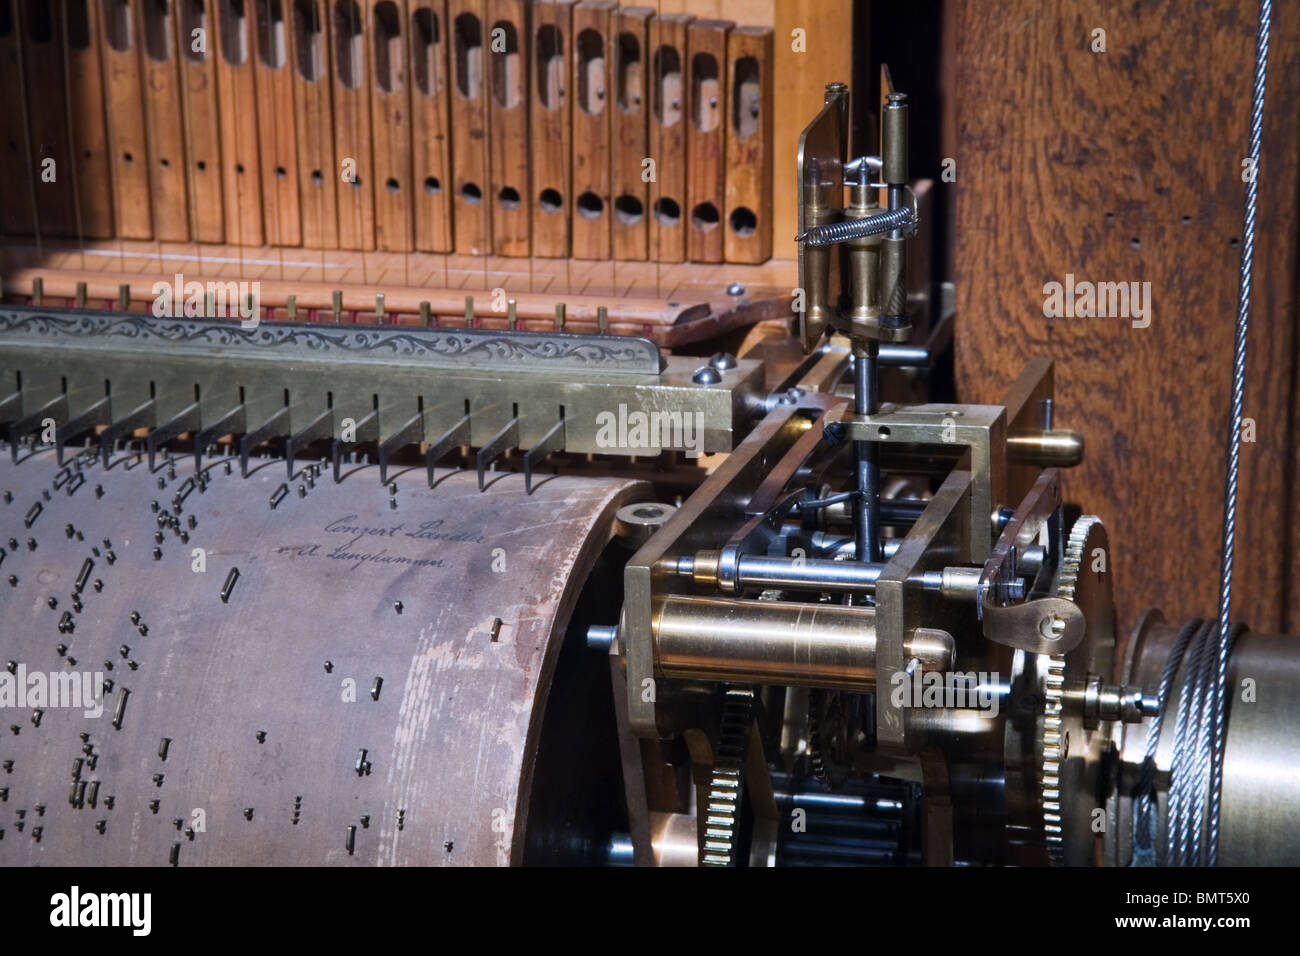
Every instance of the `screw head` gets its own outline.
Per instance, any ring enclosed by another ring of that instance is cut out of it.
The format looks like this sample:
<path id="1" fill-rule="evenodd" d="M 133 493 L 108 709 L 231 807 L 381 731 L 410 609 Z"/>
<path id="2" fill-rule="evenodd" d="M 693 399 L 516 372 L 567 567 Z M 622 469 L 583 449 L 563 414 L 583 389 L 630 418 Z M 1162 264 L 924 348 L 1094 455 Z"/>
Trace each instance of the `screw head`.
<path id="1" fill-rule="evenodd" d="M 709 366 L 702 366 L 693 373 L 692 380 L 693 383 L 699 385 L 711 385 L 718 384 L 721 380 L 721 375 L 716 369 Z"/>
<path id="2" fill-rule="evenodd" d="M 720 371 L 726 371 L 735 368 L 738 364 L 735 356 L 728 352 L 723 351 L 715 353 L 708 362 L 711 367 Z"/>

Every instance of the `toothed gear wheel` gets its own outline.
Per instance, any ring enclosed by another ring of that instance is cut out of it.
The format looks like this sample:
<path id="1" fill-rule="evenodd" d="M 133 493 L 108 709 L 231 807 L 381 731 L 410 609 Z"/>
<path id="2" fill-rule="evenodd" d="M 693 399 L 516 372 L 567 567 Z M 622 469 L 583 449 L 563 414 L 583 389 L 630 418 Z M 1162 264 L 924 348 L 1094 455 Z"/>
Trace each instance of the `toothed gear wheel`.
<path id="1" fill-rule="evenodd" d="M 1053 865 L 1063 864 L 1061 799 L 1062 723 L 1065 656 L 1048 656 L 1044 678 L 1044 705 L 1040 765 L 1040 786 L 1043 828 L 1049 857 Z"/>
<path id="2" fill-rule="evenodd" d="M 727 867 L 735 865 L 736 844 L 743 801 L 744 765 L 750 730 L 753 722 L 754 692 L 752 688 L 729 687 L 726 692 L 720 724 L 720 735 L 707 797 L 705 829 L 699 856 L 700 866 Z"/>
<path id="3" fill-rule="evenodd" d="M 812 773 L 817 780 L 833 792 L 842 789 L 852 771 L 856 754 L 861 749 L 865 735 L 861 712 L 862 702 L 860 697 L 837 691 L 813 690 L 809 696 L 809 756 Z"/>
<path id="4" fill-rule="evenodd" d="M 1084 614 L 1086 631 L 1080 643 L 1066 655 L 1039 655 L 1043 676 L 1043 711 L 1039 744 L 1042 823 L 1048 856 L 1053 865 L 1077 865 L 1089 863 L 1095 836 L 1092 830 L 1091 809 L 1097 805 L 1096 793 L 1105 735 L 1088 729 L 1076 708 L 1065 708 L 1066 687 L 1081 687 L 1091 673 L 1110 678 L 1115 645 L 1113 596 L 1109 573 L 1109 547 L 1105 529 L 1099 517 L 1084 514 L 1071 527 L 1055 582 L 1055 595 L 1074 602 Z"/>

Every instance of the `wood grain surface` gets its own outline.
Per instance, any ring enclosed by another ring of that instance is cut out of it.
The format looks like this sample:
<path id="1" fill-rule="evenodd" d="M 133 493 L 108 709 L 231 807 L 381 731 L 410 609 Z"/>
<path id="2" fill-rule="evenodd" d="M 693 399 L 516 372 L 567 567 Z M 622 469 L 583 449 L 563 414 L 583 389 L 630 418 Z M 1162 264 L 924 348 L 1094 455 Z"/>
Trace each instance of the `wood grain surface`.
<path id="1" fill-rule="evenodd" d="M 955 212 L 956 341 L 959 397 L 964 401 L 996 401 L 1030 356 L 1056 359 L 1057 426 L 1083 430 L 1088 441 L 1085 464 L 1066 475 L 1066 498 L 1103 517 L 1110 533 L 1121 629 L 1124 634 L 1144 607 L 1158 604 L 1172 618 L 1215 613 L 1235 314 L 1257 4 L 1248 0 L 1063 4 L 1018 0 L 998 4 L 959 0 L 945 6 L 945 47 L 956 54 L 947 67 L 945 152 L 956 160 Z M 1261 631 L 1300 628 L 1300 587 L 1294 555 L 1300 543 L 1294 482 L 1297 460 L 1296 331 L 1297 129 L 1295 107 L 1300 79 L 1300 5 L 1280 4 L 1275 9 L 1265 123 L 1245 415 L 1255 421 L 1256 441 L 1243 444 L 1233 616 Z M 1119 318 L 1044 318 L 1045 283 L 1075 281 L 1150 283 L 1151 319 L 1147 328 Z M 1105 29 L 1107 52 L 1092 52 L 1093 30 Z"/>

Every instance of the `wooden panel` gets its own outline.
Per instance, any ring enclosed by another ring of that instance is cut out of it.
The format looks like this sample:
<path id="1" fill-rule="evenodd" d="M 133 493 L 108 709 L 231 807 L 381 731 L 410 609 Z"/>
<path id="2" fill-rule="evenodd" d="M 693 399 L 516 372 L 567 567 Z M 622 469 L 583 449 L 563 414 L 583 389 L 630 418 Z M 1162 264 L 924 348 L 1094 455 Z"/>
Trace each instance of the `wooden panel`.
<path id="1" fill-rule="evenodd" d="M 183 133 L 181 94 L 175 31 L 176 3 L 172 0 L 141 0 L 136 6 L 141 68 L 144 86 L 145 128 L 149 159 L 154 238 L 167 241 L 183 241 L 189 237 L 188 209 Z"/>
<path id="2" fill-rule="evenodd" d="M 339 244 L 337 192 L 340 170 L 334 152 L 332 91 L 333 61 L 329 30 L 328 0 L 295 0 L 292 20 L 294 59 L 293 68 L 294 98 L 300 218 L 304 246 L 315 248 L 337 248 Z"/>
<path id="3" fill-rule="evenodd" d="M 774 24 L 773 64 L 774 88 L 773 175 L 773 218 L 774 254 L 781 259 L 795 256 L 793 238 L 798 231 L 797 191 L 795 158 L 800 134 L 823 104 L 825 84 L 832 82 L 853 83 L 854 0 L 783 0 L 775 6 L 775 20 L 764 20 L 756 9 L 763 5 L 742 0 L 723 0 L 722 6 L 746 6 L 746 10 L 732 10 L 721 15 L 750 26 Z M 876 153 L 878 144 L 871 144 L 858 151 Z M 853 91 L 864 96 L 867 91 Z"/>
<path id="4" fill-rule="evenodd" d="M 112 172 L 113 203 L 116 237 L 128 239 L 149 239 L 153 237 L 148 154 L 145 130 L 143 85 L 133 0 L 108 0 L 101 6 L 100 45 L 103 60 L 107 122 Z"/>
<path id="5" fill-rule="evenodd" d="M 697 20 L 688 27 L 687 94 L 687 162 L 688 174 L 685 207 L 688 257 L 691 261 L 717 263 L 723 260 L 722 212 L 725 201 L 725 150 L 728 84 L 724 81 L 727 59 L 727 33 L 735 25 L 728 21 Z"/>
<path id="6" fill-rule="evenodd" d="M 612 76 L 613 168 L 613 255 L 616 260 L 646 260 L 649 255 L 647 214 L 649 191 L 644 172 L 644 162 L 649 154 L 648 131 L 648 22 L 654 11 L 647 7 L 620 7 L 614 14 L 612 45 L 614 55 Z"/>
<path id="7" fill-rule="evenodd" d="M 568 256 L 570 215 L 572 208 L 570 161 L 571 137 L 571 98 L 568 88 L 568 63 L 572 53 L 571 12 L 572 0 L 536 0 L 533 5 L 533 20 L 531 29 L 533 71 L 530 128 L 533 192 L 531 199 L 534 209 L 532 244 L 534 254 L 547 257 Z"/>
<path id="8" fill-rule="evenodd" d="M 408 29 L 411 53 L 411 97 L 413 144 L 413 181 L 415 246 L 422 251 L 447 252 L 452 248 L 450 185 L 450 123 L 448 106 L 447 25 L 445 0 L 415 0 L 410 5 L 411 23 Z"/>
<path id="9" fill-rule="evenodd" d="M 27 0 L 20 5 L 20 21 L 33 179 L 36 202 L 38 232 L 43 235 L 76 236 L 76 212 L 72 182 L 73 168 L 69 137 L 62 37 L 63 27 L 62 17 L 53 4 Z M 21 89 L 10 92 L 21 94 Z"/>
<path id="10" fill-rule="evenodd" d="M 149 241 L 49 241 L 38 254 L 34 244 L 0 244 L 0 291 L 7 298 L 30 298 L 36 280 L 42 280 L 47 301 L 72 300 L 79 282 L 86 282 L 88 301 L 98 304 L 116 302 L 120 284 L 130 284 L 133 310 L 148 311 L 155 281 L 171 282 L 177 271 L 193 281 L 255 279 L 261 282 L 260 300 L 266 319 L 285 320 L 288 296 L 295 296 L 299 321 L 333 322 L 334 292 L 340 292 L 343 321 L 373 322 L 376 294 L 385 295 L 386 324 L 423 324 L 420 303 L 429 302 L 433 324 L 462 329 L 466 294 L 487 305 L 497 285 L 518 301 L 518 327 L 522 330 L 553 330 L 556 305 L 566 305 L 566 330 L 592 334 L 599 330 L 599 309 L 607 308 L 607 334 L 646 336 L 666 349 L 717 338 L 766 320 L 789 322 L 790 263 L 711 266 L 539 258 L 527 261 L 495 256 L 371 253 L 367 257 L 380 281 L 363 278 L 356 253 L 345 250 L 326 250 L 310 257 L 314 263 L 287 262 L 282 280 L 264 258 L 248 256 L 242 247 L 170 243 L 166 263 L 159 263 L 157 244 Z M 478 327 L 506 329 L 508 314 L 485 307 L 478 310 Z M 735 281 L 746 286 L 745 297 L 727 295 L 726 284 Z"/>
<path id="11" fill-rule="evenodd" d="M 1014 0 L 995 9 L 974 1 L 949 5 L 958 58 L 954 85 L 957 175 L 956 192 L 957 363 L 961 400 L 996 402 L 1030 356 L 1055 357 L 1059 426 L 1083 430 L 1088 442 L 1085 463 L 1065 476 L 1066 498 L 1101 516 L 1109 528 L 1122 634 L 1146 605 L 1160 605 L 1173 620 L 1216 610 L 1223 480 L 1243 196 L 1241 157 L 1246 154 L 1256 6 L 1220 0 L 1193 11 L 1167 1 L 1123 8 L 1086 1 L 1055 12 L 1032 0 Z M 1300 79 L 1300 7 L 1275 7 L 1260 191 L 1260 210 L 1245 412 L 1256 424 L 1256 441 L 1242 445 L 1234 615 L 1261 630 L 1295 628 L 1296 585 L 1295 491 L 1287 468 L 1298 447 L 1290 391 L 1295 378 L 1296 318 L 1295 279 L 1298 142 L 1294 113 Z M 1044 318 L 1047 282 L 1149 282 L 1149 318 Z M 1091 52 L 1091 29 L 1105 23 L 1110 52 Z"/>
<path id="12" fill-rule="evenodd" d="M 242 0 L 215 0 L 216 15 L 213 19 L 213 50 L 216 61 L 223 150 L 222 163 L 223 195 L 227 240 L 241 245 L 260 246 L 264 241 L 261 177 L 258 149 L 258 107 L 255 82 L 251 12 Z"/>
<path id="13" fill-rule="evenodd" d="M 374 210 L 374 168 L 372 157 L 370 102 L 366 82 L 369 58 L 368 20 L 358 0 L 331 0 L 329 34 L 332 53 L 332 86 L 334 145 L 336 167 L 331 177 L 336 187 L 339 245 L 345 249 L 370 250 L 375 248 Z"/>
<path id="14" fill-rule="evenodd" d="M 373 143 L 376 247 L 381 250 L 406 252 L 414 249 L 410 107 L 410 92 L 406 31 L 408 24 L 405 4 L 387 0 L 370 0 L 368 14 L 371 42 L 371 67 L 369 75 Z"/>
<path id="15" fill-rule="evenodd" d="M 92 3 L 67 5 L 66 46 L 71 142 L 77 191 L 78 233 L 87 238 L 107 238 L 113 235 L 112 193 L 109 187 L 110 175 L 101 56 L 97 41 L 100 5 Z"/>
<path id="16" fill-rule="evenodd" d="M 772 88 L 772 31 L 764 28 L 738 27 L 728 35 L 727 152 L 724 221 L 724 254 L 727 261 L 755 263 L 767 260 L 772 254 L 773 127 Z"/>
<path id="17" fill-rule="evenodd" d="M 486 199 L 490 172 L 487 145 L 486 65 L 484 11 L 484 0 L 449 0 L 448 13 L 450 45 L 449 54 L 453 171 L 453 225 L 455 250 L 462 253 L 487 253 L 491 250 L 490 207 Z"/>
<path id="18" fill-rule="evenodd" d="M 225 242 L 225 234 L 219 104 L 215 61 L 219 54 L 213 47 L 212 21 L 214 0 L 179 0 L 175 22 L 180 77 L 188 204 L 192 235 L 199 241 L 216 243 Z"/>
<path id="19" fill-rule="evenodd" d="M 573 50 L 570 86 L 572 93 L 573 152 L 572 165 L 574 207 L 571 222 L 571 256 L 585 259 L 605 259 L 611 256 L 611 178 L 612 134 L 610 101 L 612 97 L 611 70 L 612 57 L 611 40 L 613 3 L 606 0 L 583 0 L 573 7 Z"/>
<path id="20" fill-rule="evenodd" d="M 10 235 L 31 234 L 34 222 L 31 191 L 31 166 L 25 145 L 28 139 L 24 101 L 16 108 L 0 110 L 0 231 Z M 14 6 L 15 0 L 0 0 L 4 15 L 0 17 L 0 88 L 7 90 L 22 90 L 24 83 L 21 71 L 21 47 Z"/>
<path id="21" fill-rule="evenodd" d="M 758 26 L 772 26 L 779 7 L 797 2 L 794 0 L 711 0 L 656 0 L 656 5 L 662 15 L 686 13 L 698 17 L 731 20 L 735 22 Z M 821 4 L 832 0 L 814 0 Z M 820 21 L 812 20 L 820 26 Z"/>
<path id="22" fill-rule="evenodd" d="M 490 44 L 488 77 L 489 85 L 489 153 L 492 189 L 487 197 L 491 207 L 493 250 L 497 255 L 528 256 L 530 249 L 530 155 L 528 138 L 529 56 L 527 4 L 522 0 L 487 0 L 487 19 Z"/>
<path id="23" fill-rule="evenodd" d="M 23 234 L 32 231 L 33 213 L 28 183 L 30 166 L 26 153 L 27 130 L 24 104 L 22 109 L 0 110 L 0 232 L 8 234 Z M 0 89 L 21 89 L 20 37 L 13 8 L 14 0 L 0 0 L 0 71 Z"/>
<path id="24" fill-rule="evenodd" d="M 683 206 L 686 200 L 686 100 L 685 77 L 689 52 L 687 46 L 687 27 L 692 18 L 685 14 L 657 16 L 650 24 L 650 57 L 651 111 L 649 119 L 650 156 L 655 162 L 655 178 L 650 185 L 650 257 L 659 262 L 682 262 L 686 256 L 686 248 Z"/>
<path id="25" fill-rule="evenodd" d="M 254 68 L 258 107 L 259 152 L 266 238 L 269 244 L 280 246 L 298 246 L 302 240 L 297 172 L 298 167 L 295 125 L 286 121 L 294 114 L 294 86 L 291 65 L 295 60 L 294 32 L 290 27 L 291 10 L 286 10 L 286 0 L 256 0 L 252 5 L 254 16 Z"/>

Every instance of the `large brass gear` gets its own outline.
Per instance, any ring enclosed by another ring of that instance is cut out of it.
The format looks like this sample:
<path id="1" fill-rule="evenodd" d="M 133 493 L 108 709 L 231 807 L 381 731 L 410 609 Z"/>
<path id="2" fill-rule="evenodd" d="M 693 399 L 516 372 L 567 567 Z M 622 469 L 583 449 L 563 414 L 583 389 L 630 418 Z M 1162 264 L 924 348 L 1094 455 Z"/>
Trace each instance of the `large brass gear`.
<path id="1" fill-rule="evenodd" d="M 699 851 L 699 865 L 705 867 L 731 867 L 737 864 L 737 847 L 744 794 L 745 757 L 752 725 L 755 696 L 753 688 L 732 686 L 727 688 L 723 704 L 718 745 L 706 800 L 705 826 Z"/>
<path id="2" fill-rule="evenodd" d="M 1099 793 L 1107 736 L 1083 719 L 1082 696 L 1090 676 L 1111 680 L 1115 650 L 1115 621 L 1108 538 L 1100 518 L 1084 514 L 1072 526 L 1054 585 L 1055 595 L 1073 601 L 1084 614 L 1086 631 L 1080 643 L 1065 655 L 1039 655 L 1039 669 L 1043 676 L 1043 711 L 1038 742 L 1042 823 L 1049 858 L 1054 865 L 1087 865 L 1093 862 L 1097 834 L 1093 828 L 1093 811 L 1102 804 Z"/>

